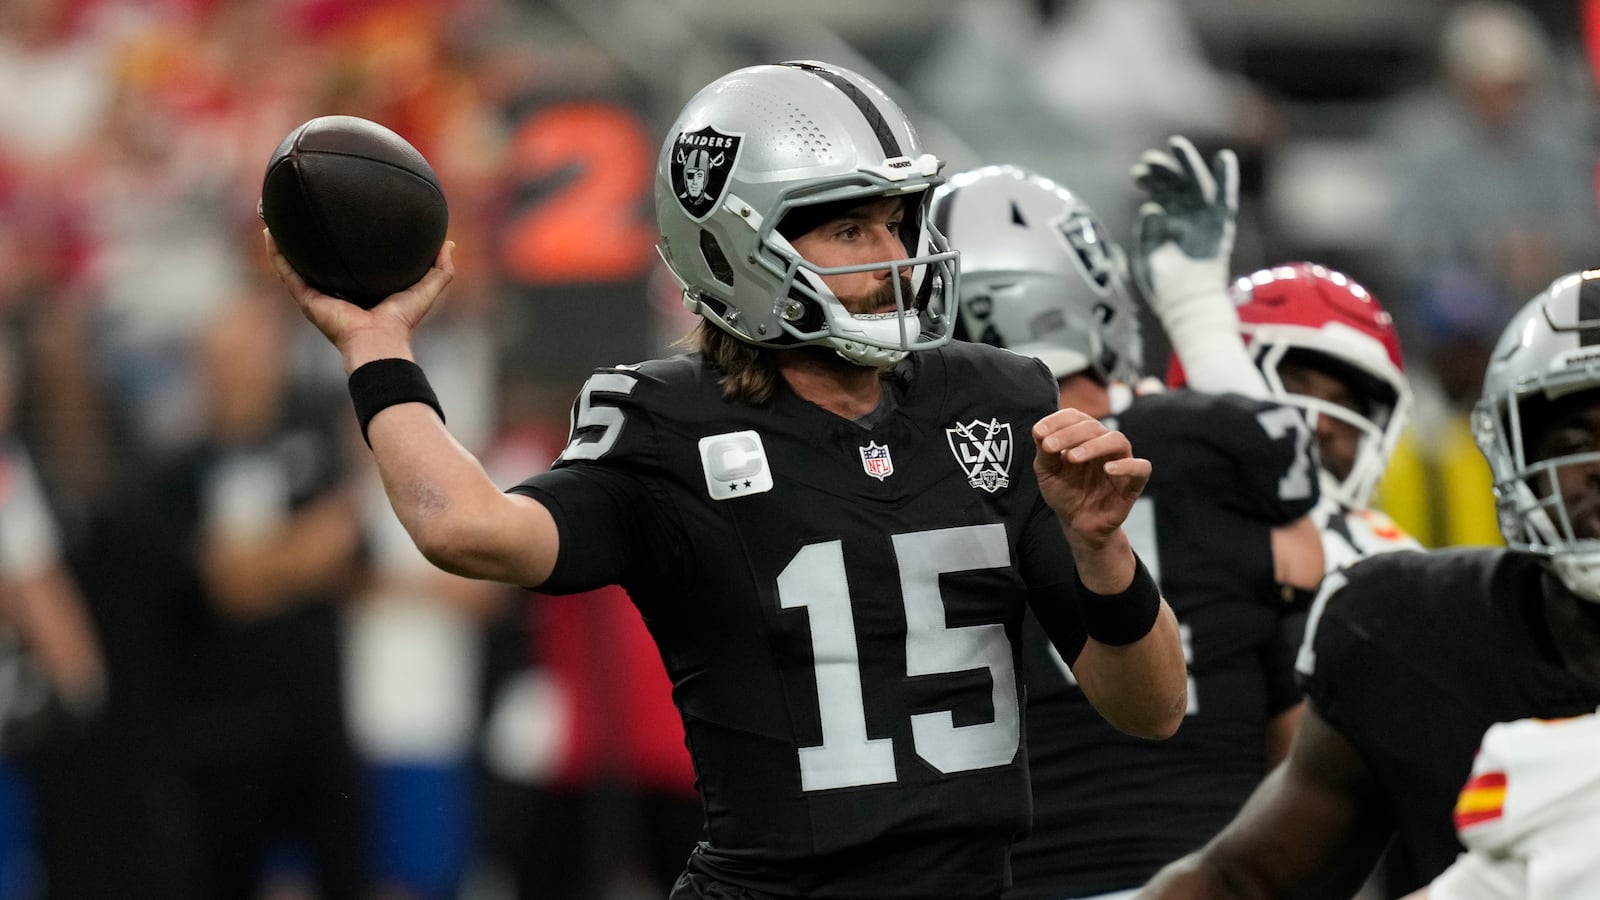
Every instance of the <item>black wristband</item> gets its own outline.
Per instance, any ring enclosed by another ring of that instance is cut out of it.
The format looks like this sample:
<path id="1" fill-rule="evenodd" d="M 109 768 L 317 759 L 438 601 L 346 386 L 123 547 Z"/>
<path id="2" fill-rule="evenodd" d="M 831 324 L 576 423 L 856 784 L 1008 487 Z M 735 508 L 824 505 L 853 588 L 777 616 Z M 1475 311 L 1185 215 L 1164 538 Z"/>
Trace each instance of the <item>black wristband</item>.
<path id="1" fill-rule="evenodd" d="M 1075 574 L 1076 586 L 1079 593 L 1079 608 L 1088 636 L 1100 643 L 1112 646 L 1121 646 L 1133 643 L 1144 637 L 1152 629 L 1159 614 L 1162 599 L 1158 587 L 1141 560 L 1136 557 L 1136 573 L 1128 588 L 1114 595 L 1102 595 L 1089 590 Z"/>
<path id="2" fill-rule="evenodd" d="M 443 422 L 445 418 L 441 406 L 422 369 L 413 361 L 397 358 L 384 358 L 365 363 L 352 372 L 348 379 L 348 387 L 363 438 L 371 446 L 367 433 L 370 421 L 380 411 L 396 404 L 415 402 L 425 403 L 434 409 Z"/>

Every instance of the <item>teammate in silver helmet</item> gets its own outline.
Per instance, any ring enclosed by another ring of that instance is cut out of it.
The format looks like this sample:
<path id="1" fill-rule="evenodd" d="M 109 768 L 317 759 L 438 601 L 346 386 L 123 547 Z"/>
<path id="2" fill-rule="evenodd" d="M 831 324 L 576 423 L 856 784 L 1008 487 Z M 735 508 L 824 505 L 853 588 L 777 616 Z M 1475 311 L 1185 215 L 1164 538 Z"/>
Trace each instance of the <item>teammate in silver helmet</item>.
<path id="1" fill-rule="evenodd" d="M 1180 621 L 1189 669 L 1189 700 L 1184 723 L 1173 738 L 1156 744 L 1119 733 L 1095 716 L 1074 673 L 1030 622 L 1024 629 L 1029 764 L 1035 793 L 1034 832 L 1013 851 L 1014 900 L 1128 896 L 1158 870 L 1218 832 L 1287 747 L 1300 706 L 1285 625 L 1324 572 L 1319 533 L 1308 513 L 1318 498 L 1309 428 L 1296 410 L 1273 400 L 1175 390 L 1140 382 L 1141 334 L 1122 249 L 1106 232 L 1095 213 L 1064 185 L 1016 166 L 990 166 L 955 175 L 936 194 L 933 218 L 962 256 L 960 335 L 1038 358 L 1056 375 L 1062 406 L 1088 410 L 1128 435 L 1152 461 L 1155 475 L 1130 516 L 1128 530 L 1141 559 L 1153 560 L 1162 591 Z"/>

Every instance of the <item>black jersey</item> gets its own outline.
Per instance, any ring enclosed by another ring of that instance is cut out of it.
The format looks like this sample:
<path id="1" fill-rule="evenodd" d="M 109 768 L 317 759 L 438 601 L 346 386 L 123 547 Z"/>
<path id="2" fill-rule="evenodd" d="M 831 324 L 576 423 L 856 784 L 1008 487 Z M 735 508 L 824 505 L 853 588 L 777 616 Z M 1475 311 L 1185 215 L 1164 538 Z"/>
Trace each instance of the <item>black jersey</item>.
<path id="1" fill-rule="evenodd" d="M 1498 548 L 1383 553 L 1332 575 L 1313 611 L 1299 662 L 1309 700 L 1318 713 L 1349 739 L 1378 777 L 1397 832 L 1386 858 L 1385 892 L 1400 897 L 1431 881 L 1462 852 L 1453 823 L 1453 808 L 1484 734 L 1492 723 L 1532 717 L 1561 717 L 1592 712 L 1600 702 L 1600 689 L 1566 670 L 1548 634 L 1541 597 L 1541 566 L 1535 558 Z"/>
<path id="2" fill-rule="evenodd" d="M 961 898 L 998 896 L 1005 879 L 1009 844 L 1027 827 L 1030 805 L 1022 740 L 1016 645 L 1030 599 L 1065 654 L 1075 657 L 1085 639 L 1076 609 L 1072 563 L 1059 524 L 1036 487 L 1031 427 L 1056 407 L 1055 386 L 1039 363 L 990 347 L 958 343 L 908 357 L 886 383 L 886 411 L 865 427 L 809 404 L 783 386 L 766 407 L 735 406 L 722 399 L 715 371 L 695 355 L 597 372 L 584 387 L 574 414 L 574 438 L 556 468 L 517 487 L 549 507 L 562 535 L 557 569 L 541 590 L 559 593 L 618 581 L 628 590 L 654 636 L 674 686 L 706 811 L 708 840 L 689 865 L 720 880 L 785 897 Z"/>
<path id="3" fill-rule="evenodd" d="M 1152 461 L 1154 476 L 1123 527 L 1158 581 L 1180 624 L 1190 674 L 1188 715 L 1173 738 L 1158 743 L 1127 736 L 1105 723 L 1076 686 L 1062 661 L 1032 628 L 1024 632 L 1030 760 L 1037 807 L 1033 834 L 1013 851 L 1014 898 L 1058 898 L 1091 895 L 1140 886 L 1163 865 L 1196 848 L 1225 826 L 1265 773 L 1265 724 L 1301 698 L 1293 679 L 1293 645 L 1279 630 L 1287 610 L 1275 578 L 1270 529 L 1306 514 L 1318 499 L 1309 433 L 1298 410 L 1236 395 L 1211 395 L 1184 390 L 1139 397 L 1117 420 L 1138 454 Z"/>

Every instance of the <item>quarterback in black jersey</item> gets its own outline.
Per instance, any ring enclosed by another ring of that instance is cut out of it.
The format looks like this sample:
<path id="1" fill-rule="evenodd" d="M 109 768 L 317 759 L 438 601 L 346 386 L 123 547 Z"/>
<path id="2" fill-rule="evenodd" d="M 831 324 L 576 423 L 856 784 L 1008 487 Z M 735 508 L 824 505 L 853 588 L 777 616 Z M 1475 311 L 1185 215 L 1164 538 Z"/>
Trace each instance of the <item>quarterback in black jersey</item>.
<path id="1" fill-rule="evenodd" d="M 1057 410 L 1054 387 L 1042 365 L 999 350 L 948 341 L 957 306 L 953 253 L 925 215 L 943 163 L 924 151 L 906 116 L 872 83 L 838 66 L 809 62 L 745 68 L 712 82 L 685 106 L 662 148 L 655 178 L 662 254 L 700 322 L 695 354 L 596 371 L 574 403 L 572 437 L 555 469 L 502 493 L 449 435 L 410 351 L 410 335 L 451 277 L 449 246 L 419 284 L 366 312 L 307 287 L 275 252 L 274 263 L 306 315 L 343 352 L 356 408 L 397 514 L 427 558 L 455 573 L 565 593 L 620 583 L 639 606 L 671 676 L 706 811 L 706 834 L 672 897 L 997 898 L 1007 885 L 1009 844 L 1028 827 L 1029 799 L 1018 671 L 1022 618 L 1030 607 L 1108 722 L 1147 739 L 1171 735 L 1186 700 L 1178 627 L 1120 526 L 1151 473 L 1122 435 L 1078 410 Z"/>
<path id="2" fill-rule="evenodd" d="M 1600 699 L 1600 426 L 1600 270 L 1563 275 L 1512 318 L 1494 350 L 1474 417 L 1475 435 L 1492 471 L 1500 521 L 1509 549 L 1463 549 L 1378 555 L 1329 576 L 1315 604 L 1299 660 L 1310 703 L 1287 762 L 1269 777 L 1236 820 L 1205 849 L 1162 872 L 1141 897 L 1349 897 L 1390 842 L 1384 882 L 1388 896 L 1402 896 L 1430 882 L 1462 852 L 1451 813 L 1485 732 L 1495 722 L 1591 713 Z"/>
<path id="3" fill-rule="evenodd" d="M 962 333 L 1043 361 L 1059 381 L 1060 402 L 1114 422 L 1153 464 L 1155 474 L 1124 526 L 1178 618 L 1189 668 L 1188 710 L 1180 731 L 1166 742 L 1144 741 L 1113 730 L 1095 712 L 1060 654 L 1031 620 L 1024 632 L 1029 761 L 1035 792 L 1034 832 L 1013 851 L 1014 899 L 1089 897 L 1137 889 L 1164 865 L 1197 848 L 1228 823 L 1268 770 L 1286 751 L 1302 699 L 1293 674 L 1293 643 L 1282 630 L 1295 598 L 1308 596 L 1322 576 L 1321 540 L 1308 514 L 1318 497 L 1310 430 L 1297 410 L 1269 401 L 1185 391 L 1132 393 L 1141 349 L 1121 254 L 1090 209 L 1064 186 L 1014 166 L 991 166 L 955 175 L 935 193 L 934 220 L 961 255 Z"/>

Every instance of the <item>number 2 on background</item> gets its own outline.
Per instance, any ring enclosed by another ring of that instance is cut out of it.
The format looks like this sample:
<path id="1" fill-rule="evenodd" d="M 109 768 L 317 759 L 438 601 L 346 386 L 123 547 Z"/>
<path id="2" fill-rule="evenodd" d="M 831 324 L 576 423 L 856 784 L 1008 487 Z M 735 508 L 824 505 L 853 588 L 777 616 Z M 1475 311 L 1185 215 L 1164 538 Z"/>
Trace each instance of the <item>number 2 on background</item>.
<path id="1" fill-rule="evenodd" d="M 638 115 L 622 105 L 603 102 L 570 102 L 538 110 L 520 124 L 512 140 L 511 161 L 514 176 L 528 184 L 573 174 L 550 195 L 521 210 L 508 222 L 501 249 L 507 273 L 520 284 L 620 282 L 640 274 L 653 262 L 656 233 L 646 214 L 651 186 L 653 149 Z"/>
<path id="2" fill-rule="evenodd" d="M 906 650 L 908 677 L 987 668 L 992 679 L 993 722 L 956 726 L 951 711 L 911 715 L 913 744 L 918 756 L 944 774 L 1006 764 L 1016 756 L 1020 742 L 1020 715 L 1010 641 L 1002 623 L 948 627 L 938 581 L 943 573 L 1009 567 L 1011 560 L 1004 525 L 990 524 L 899 534 L 893 538 L 907 623 Z M 776 580 L 781 608 L 808 610 L 823 743 L 797 750 L 803 790 L 810 791 L 895 782 L 897 777 L 892 738 L 869 738 L 853 612 L 841 541 L 829 541 L 804 546 Z"/>

